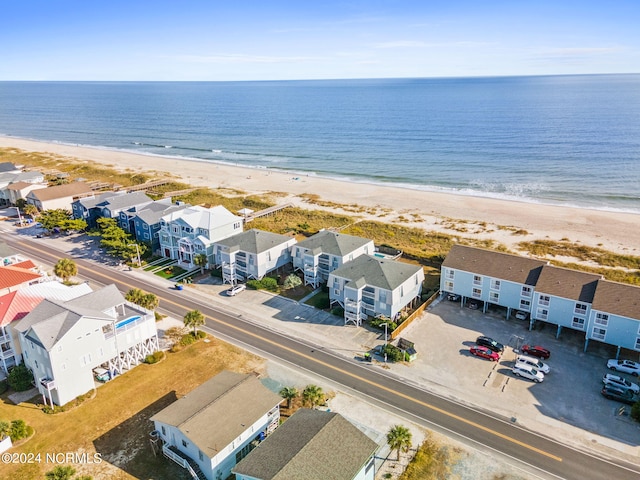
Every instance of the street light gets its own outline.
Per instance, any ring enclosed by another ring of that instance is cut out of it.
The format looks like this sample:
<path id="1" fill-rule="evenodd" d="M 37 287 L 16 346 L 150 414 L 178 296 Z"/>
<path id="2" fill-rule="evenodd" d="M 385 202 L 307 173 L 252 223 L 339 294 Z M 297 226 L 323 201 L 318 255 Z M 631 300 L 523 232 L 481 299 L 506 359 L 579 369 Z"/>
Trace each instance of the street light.
<path id="1" fill-rule="evenodd" d="M 380 325 L 384 325 L 385 332 L 384 335 L 384 344 L 383 348 L 384 354 L 384 361 L 386 364 L 387 358 L 386 348 L 387 342 L 387 331 L 388 323 L 386 322 Z"/>
<path id="2" fill-rule="evenodd" d="M 16 208 L 18 216 L 19 221 L 19 225 L 22 226 L 22 218 L 20 213 L 20 209 L 17 205 L 15 208 Z"/>
<path id="3" fill-rule="evenodd" d="M 131 243 L 133 244 L 128 244 L 128 246 L 136 246 L 137 258 L 138 267 L 141 268 L 141 263 L 140 252 L 139 247 L 137 243 Z"/>

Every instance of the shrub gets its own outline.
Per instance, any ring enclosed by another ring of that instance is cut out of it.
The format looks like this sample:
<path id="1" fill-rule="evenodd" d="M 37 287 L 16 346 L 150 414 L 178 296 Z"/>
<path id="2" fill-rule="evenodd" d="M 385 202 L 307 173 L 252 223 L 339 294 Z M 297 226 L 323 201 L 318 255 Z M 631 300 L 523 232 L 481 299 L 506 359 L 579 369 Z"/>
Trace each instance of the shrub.
<path id="1" fill-rule="evenodd" d="M 31 371 L 22 363 L 22 364 L 15 366 L 11 371 L 8 376 L 8 383 L 11 388 L 16 392 L 25 391 L 31 388 L 33 381 L 33 375 Z"/>
<path id="2" fill-rule="evenodd" d="M 206 332 L 199 330 L 195 333 L 195 337 L 198 339 L 203 339 L 207 337 L 207 336 Z"/>
<path id="3" fill-rule="evenodd" d="M 639 422 L 640 422 L 640 401 L 639 401 L 632 405 L 630 414 L 631 418 Z"/>
<path id="4" fill-rule="evenodd" d="M 372 327 L 377 328 L 383 330 L 385 328 L 383 324 L 387 323 L 387 332 L 391 332 L 396 329 L 398 325 L 394 322 L 387 318 L 383 317 L 369 318 L 369 322 Z"/>
<path id="5" fill-rule="evenodd" d="M 158 362 L 164 358 L 164 352 L 162 351 L 155 351 L 154 353 L 146 356 L 145 359 L 145 363 L 150 364 L 154 364 Z"/>
<path id="6" fill-rule="evenodd" d="M 1 394 L 5 393 L 8 390 L 9 386 L 7 382 L 7 380 L 1 380 L 0 383 L 0 394 Z"/>
<path id="7" fill-rule="evenodd" d="M 283 285 L 285 289 L 292 289 L 302 285 L 302 281 L 300 277 L 295 274 L 291 274 L 286 277 L 286 278 Z"/>
<path id="8" fill-rule="evenodd" d="M 10 436 L 13 443 L 19 440 L 27 437 L 33 433 L 33 427 L 28 426 L 23 420 L 20 419 L 11 421 Z"/>
<path id="9" fill-rule="evenodd" d="M 278 292 L 278 284 L 276 278 L 266 277 L 261 280 L 256 280 L 254 279 L 247 281 L 247 287 L 258 290 L 262 289 L 274 292 Z"/>
<path id="10" fill-rule="evenodd" d="M 388 361 L 397 362 L 403 360 L 403 354 L 402 350 L 391 344 L 385 344 L 381 350 L 381 354 L 384 355 L 386 352 L 386 357 Z"/>

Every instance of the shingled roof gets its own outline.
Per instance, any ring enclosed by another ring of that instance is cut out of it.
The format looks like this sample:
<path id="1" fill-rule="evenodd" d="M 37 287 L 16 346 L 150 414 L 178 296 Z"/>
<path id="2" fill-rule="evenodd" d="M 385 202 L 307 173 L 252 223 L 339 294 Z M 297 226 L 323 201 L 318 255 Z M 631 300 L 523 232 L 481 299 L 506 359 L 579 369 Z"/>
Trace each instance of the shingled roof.
<path id="1" fill-rule="evenodd" d="M 151 419 L 177 428 L 195 444 L 208 458 L 212 458 L 283 400 L 280 396 L 264 387 L 258 378 L 252 375 L 223 371 L 156 414 Z"/>
<path id="2" fill-rule="evenodd" d="M 441 266 L 467 272 L 526 285 L 536 285 L 543 266 L 549 262 L 500 252 L 461 245 L 454 245 Z"/>
<path id="3" fill-rule="evenodd" d="M 378 258 L 370 255 L 362 255 L 346 263 L 337 269 L 333 271 L 332 275 L 354 282 L 354 286 L 368 285 L 392 291 L 401 285 L 408 279 L 420 271 L 422 267 L 418 265 L 414 265 L 402 262 Z"/>
<path id="4" fill-rule="evenodd" d="M 232 251 L 239 251 L 257 254 L 267 251 L 274 247 L 291 241 L 292 237 L 288 236 L 255 229 L 253 229 L 239 233 L 215 242 L 218 245 L 226 246 Z"/>
<path id="5" fill-rule="evenodd" d="M 372 242 L 371 240 L 360 237 L 337 233 L 327 230 L 323 230 L 308 238 L 298 243 L 299 247 L 310 250 L 315 254 L 323 253 L 341 257 L 343 257 L 356 250 Z"/>
<path id="6" fill-rule="evenodd" d="M 343 417 L 336 413 L 307 409 L 300 409 L 280 426 L 263 442 L 232 469 L 234 473 L 262 480 L 352 480 L 376 451 L 379 447 L 376 443 Z"/>
<path id="7" fill-rule="evenodd" d="M 81 196 L 93 194 L 92 190 L 85 182 L 72 182 L 67 184 L 52 186 L 42 189 L 32 190 L 28 195 L 28 197 L 33 197 L 40 201 L 45 201 L 69 197 Z"/>
<path id="8" fill-rule="evenodd" d="M 548 265 L 545 265 L 542 269 L 537 283 L 535 287 L 536 292 L 587 303 L 592 303 L 598 280 L 602 279 L 602 276 L 587 273 Z"/>
<path id="9" fill-rule="evenodd" d="M 593 298 L 592 308 L 602 312 L 629 318 L 639 320 L 640 322 L 640 288 L 636 286 L 608 281 L 600 278 L 597 283 L 595 294 Z"/>

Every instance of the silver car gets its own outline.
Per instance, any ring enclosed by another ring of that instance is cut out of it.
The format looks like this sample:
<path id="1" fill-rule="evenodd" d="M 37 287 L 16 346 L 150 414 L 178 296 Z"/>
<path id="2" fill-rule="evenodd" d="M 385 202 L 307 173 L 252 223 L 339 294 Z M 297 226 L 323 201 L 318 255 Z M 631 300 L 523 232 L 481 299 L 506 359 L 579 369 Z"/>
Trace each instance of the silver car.
<path id="1" fill-rule="evenodd" d="M 516 359 L 516 363 L 520 363 L 528 365 L 535 368 L 541 372 L 545 375 L 549 373 L 550 369 L 549 365 L 534 357 L 529 356 L 525 355 L 518 355 Z"/>
<path id="2" fill-rule="evenodd" d="M 636 394 L 640 393 L 640 386 L 625 379 L 617 375 L 611 374 L 605 374 L 603 377 L 603 382 L 605 385 L 609 385 L 617 387 L 624 390 L 629 390 Z"/>
<path id="3" fill-rule="evenodd" d="M 512 372 L 517 376 L 529 379 L 537 383 L 543 382 L 544 378 L 544 374 L 540 371 L 533 367 L 525 364 L 520 363 L 516 363 L 516 365 L 512 368 Z"/>
<path id="4" fill-rule="evenodd" d="M 226 292 L 227 296 L 234 296 L 243 291 L 247 288 L 245 284 L 238 284 L 229 288 Z"/>

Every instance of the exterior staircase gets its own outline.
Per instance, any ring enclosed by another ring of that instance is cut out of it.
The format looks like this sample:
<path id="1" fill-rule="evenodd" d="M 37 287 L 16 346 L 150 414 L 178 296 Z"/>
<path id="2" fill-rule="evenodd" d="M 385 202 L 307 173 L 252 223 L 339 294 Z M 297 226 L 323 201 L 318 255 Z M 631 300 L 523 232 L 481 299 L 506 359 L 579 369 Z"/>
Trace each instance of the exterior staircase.
<path id="1" fill-rule="evenodd" d="M 208 480 L 199 467 L 196 462 L 176 448 L 176 447 L 165 444 L 163 447 L 163 453 L 165 456 L 184 468 L 188 471 L 194 480 Z"/>

